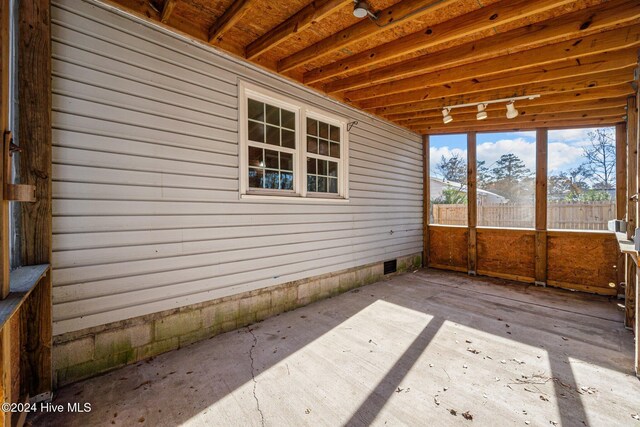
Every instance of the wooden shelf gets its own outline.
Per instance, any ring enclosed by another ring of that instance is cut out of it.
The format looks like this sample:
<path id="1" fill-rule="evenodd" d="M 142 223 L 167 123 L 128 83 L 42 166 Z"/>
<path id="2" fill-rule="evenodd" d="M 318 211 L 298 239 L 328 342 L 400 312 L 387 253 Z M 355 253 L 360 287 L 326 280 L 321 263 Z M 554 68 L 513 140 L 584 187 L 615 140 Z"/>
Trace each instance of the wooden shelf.
<path id="1" fill-rule="evenodd" d="M 635 250 L 635 243 L 631 240 L 627 239 L 626 233 L 621 233 L 617 232 L 616 237 L 620 250 L 624 254 L 629 254 L 634 260 L 637 265 L 638 261 L 638 251 Z"/>
<path id="2" fill-rule="evenodd" d="M 44 277 L 49 270 L 49 264 L 39 264 L 41 265 L 26 266 L 18 268 L 10 273 L 10 292 L 7 298 L 0 302 L 0 328 L 2 328 L 5 324 L 19 308 L 42 278 Z"/>

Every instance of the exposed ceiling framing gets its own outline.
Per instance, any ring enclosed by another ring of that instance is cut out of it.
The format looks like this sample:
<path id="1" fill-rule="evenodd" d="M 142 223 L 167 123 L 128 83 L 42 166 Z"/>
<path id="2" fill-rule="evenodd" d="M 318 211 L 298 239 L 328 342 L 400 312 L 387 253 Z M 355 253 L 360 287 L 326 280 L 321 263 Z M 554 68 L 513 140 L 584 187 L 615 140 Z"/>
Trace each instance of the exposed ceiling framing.
<path id="1" fill-rule="evenodd" d="M 371 7 L 378 12 L 379 20 L 354 18 L 353 0 L 111 0 L 119 6 L 211 44 L 308 85 L 322 92 L 419 133 L 445 133 L 478 130 L 522 129 L 616 124 L 625 120 L 626 97 L 631 95 L 640 44 L 640 2 L 632 0 L 370 0 Z M 504 105 L 496 104 L 488 106 L 489 120 L 475 121 L 475 107 L 455 109 L 454 122 L 443 125 L 441 109 L 445 106 L 521 96 L 540 93 L 539 99 L 518 101 L 519 116 L 511 121 L 505 118 Z"/>

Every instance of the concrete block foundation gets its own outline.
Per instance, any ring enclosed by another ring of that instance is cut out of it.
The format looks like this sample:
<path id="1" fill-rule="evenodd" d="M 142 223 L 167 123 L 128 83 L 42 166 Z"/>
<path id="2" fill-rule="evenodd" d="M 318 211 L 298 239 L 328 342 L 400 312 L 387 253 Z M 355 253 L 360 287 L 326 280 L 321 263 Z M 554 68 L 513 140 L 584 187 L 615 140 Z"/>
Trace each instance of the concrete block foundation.
<path id="1" fill-rule="evenodd" d="M 380 262 L 274 286 L 180 308 L 138 317 L 97 327 L 55 336 L 53 350 L 54 388 L 87 378 L 170 351 L 219 334 L 250 325 L 275 315 L 379 281 L 383 276 L 383 263 Z M 397 258 L 398 273 L 418 268 L 421 264 L 421 254 Z"/>

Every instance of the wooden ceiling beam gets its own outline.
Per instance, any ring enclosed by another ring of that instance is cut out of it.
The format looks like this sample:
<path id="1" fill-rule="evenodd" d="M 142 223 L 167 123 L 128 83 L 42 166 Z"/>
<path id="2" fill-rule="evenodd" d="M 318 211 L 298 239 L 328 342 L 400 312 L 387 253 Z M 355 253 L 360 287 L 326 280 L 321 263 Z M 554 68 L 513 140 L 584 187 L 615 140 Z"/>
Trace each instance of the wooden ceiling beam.
<path id="1" fill-rule="evenodd" d="M 480 82 L 500 78 L 507 78 L 511 75 L 527 75 L 532 77 L 540 73 L 552 72 L 556 74 L 569 67 L 580 66 L 582 70 L 590 69 L 595 70 L 602 70 L 620 68 L 637 62 L 637 48 L 634 47 L 620 50 L 609 50 L 605 52 L 567 59 L 561 50 L 556 49 L 555 57 L 547 51 L 554 51 L 545 47 L 521 52 L 521 56 L 529 55 L 529 67 L 512 69 L 509 57 L 500 57 L 408 78 L 374 86 L 367 87 L 344 93 L 343 98 L 350 102 L 357 102 L 362 100 L 403 93 L 409 94 L 418 89 L 426 90 L 430 88 L 468 80 L 475 82 Z M 537 63 L 538 58 L 544 58 L 545 63 L 541 65 Z M 558 61 L 551 62 L 554 57 Z"/>
<path id="2" fill-rule="evenodd" d="M 430 99 L 455 96 L 505 88 L 527 87 L 538 84 L 551 83 L 558 80 L 565 82 L 569 79 L 579 78 L 608 71 L 615 71 L 627 68 L 634 68 L 637 64 L 637 55 L 635 51 L 626 50 L 597 55 L 595 62 L 590 59 L 594 57 L 586 57 L 581 60 L 573 60 L 561 63 L 547 64 L 549 66 L 541 71 L 536 70 L 527 72 L 519 70 L 468 80 L 454 82 L 429 88 L 394 94 L 358 101 L 357 103 L 361 108 L 368 109 L 398 105 Z M 629 75 L 634 74 L 630 70 Z M 531 56 L 534 61 L 535 56 Z"/>
<path id="3" fill-rule="evenodd" d="M 377 23 L 367 18 L 328 37 L 279 61 L 277 68 L 279 72 L 286 72 L 319 58 L 340 50 L 346 46 L 364 39 L 372 37 L 381 32 L 389 30 L 405 22 L 404 16 L 412 19 L 417 19 L 421 17 L 450 5 L 452 1 L 446 0 L 436 1 L 426 5 L 424 0 L 404 0 L 379 12 Z"/>
<path id="4" fill-rule="evenodd" d="M 410 129 L 428 133 L 432 131 L 445 130 L 459 130 L 468 129 L 489 128 L 495 126 L 520 126 L 524 124 L 537 124 L 541 127 L 545 127 L 542 123 L 546 124 L 559 121 L 563 122 L 567 122 L 571 120 L 582 121 L 590 121 L 597 122 L 603 120 L 620 122 L 625 120 L 626 113 L 626 109 L 621 107 L 616 108 L 602 109 L 595 109 L 587 111 L 558 113 L 550 114 L 539 114 L 525 117 L 519 116 L 513 119 L 507 119 L 506 117 L 489 119 L 480 122 L 474 119 L 469 121 L 459 122 L 455 121 L 445 125 L 442 121 L 428 125 L 409 126 Z"/>
<path id="5" fill-rule="evenodd" d="M 174 9 L 175 8 L 176 0 L 165 0 L 163 7 L 161 12 L 160 19 L 161 22 L 166 24 L 169 20 Z"/>
<path id="6" fill-rule="evenodd" d="M 606 117 L 608 118 L 579 120 L 575 119 L 526 122 L 505 124 L 494 124 L 488 123 L 485 125 L 474 125 L 470 124 L 468 127 L 458 128 L 444 128 L 433 129 L 426 131 L 418 129 L 412 130 L 418 133 L 431 135 L 454 134 L 459 134 L 472 131 L 488 133 L 489 132 L 512 132 L 532 130 L 539 128 L 548 128 L 548 130 L 586 128 L 594 127 L 613 126 L 625 121 L 616 117 Z"/>
<path id="7" fill-rule="evenodd" d="M 631 26 L 640 20 L 640 15 L 623 13 L 621 17 L 618 13 L 610 15 L 593 14 L 594 20 L 586 29 L 581 29 L 585 21 L 575 21 L 571 14 L 476 41 L 354 75 L 325 84 L 322 89 L 328 93 L 342 92 L 386 82 L 392 83 L 401 79 L 447 69 L 505 55 L 510 55 L 504 65 L 512 69 L 528 67 L 530 59 L 525 50 L 528 46 L 539 46 L 543 43 L 554 43 L 553 47 L 545 46 L 538 48 L 544 55 L 537 63 L 543 63 L 548 55 L 550 61 L 559 61 L 560 50 L 569 58 L 637 45 L 638 25 Z M 594 31 L 600 31 L 622 24 L 631 25 L 627 28 L 614 29 L 594 35 Z M 626 16 L 632 16 L 631 20 L 619 21 Z M 571 37 L 571 41 L 563 40 Z"/>
<path id="8" fill-rule="evenodd" d="M 624 108 L 627 102 L 626 97 L 616 97 L 618 98 L 602 99 L 595 103 L 591 101 L 570 102 L 558 104 L 544 105 L 524 105 L 520 101 L 516 102 L 516 107 L 522 117 L 528 117 L 533 115 L 546 114 L 554 114 L 585 111 L 589 111 L 595 109 Z M 442 113 L 438 110 L 433 110 L 432 115 L 427 117 L 396 120 L 395 123 L 404 126 L 421 126 L 442 123 Z M 476 120 L 477 109 L 473 107 L 462 109 L 453 109 L 452 114 L 456 123 Z M 504 117 L 506 111 L 505 104 L 491 104 L 485 110 L 489 116 L 489 120 Z"/>
<path id="9" fill-rule="evenodd" d="M 318 70 L 313 70 L 305 74 L 303 79 L 305 83 L 312 83 L 391 60 L 425 49 L 463 37 L 497 27 L 519 19 L 530 17 L 573 2 L 569 0 L 545 0 L 541 1 L 521 0 L 504 0 L 443 22 L 422 30 L 356 54 L 322 67 Z"/>
<path id="10" fill-rule="evenodd" d="M 446 106 L 456 105 L 529 95 L 540 94 L 544 96 L 564 92 L 586 90 L 590 88 L 601 88 L 604 92 L 606 87 L 615 86 L 631 82 L 633 78 L 633 69 L 625 69 L 612 72 L 604 72 L 578 78 L 571 78 L 559 80 L 553 82 L 510 88 L 499 89 L 434 99 L 423 101 L 368 110 L 377 115 L 388 115 L 442 108 Z"/>
<path id="11" fill-rule="evenodd" d="M 312 26 L 314 23 L 319 21 L 334 13 L 344 7 L 353 4 L 353 0 L 314 0 L 295 14 L 248 45 L 245 50 L 245 55 L 247 59 L 253 59 L 282 43 L 294 35 L 298 34 Z"/>
<path id="12" fill-rule="evenodd" d="M 208 31 L 209 39 L 209 43 L 213 43 L 222 39 L 223 35 L 239 21 L 243 18 L 248 11 L 253 0 L 235 0 L 216 21 L 211 26 Z"/>

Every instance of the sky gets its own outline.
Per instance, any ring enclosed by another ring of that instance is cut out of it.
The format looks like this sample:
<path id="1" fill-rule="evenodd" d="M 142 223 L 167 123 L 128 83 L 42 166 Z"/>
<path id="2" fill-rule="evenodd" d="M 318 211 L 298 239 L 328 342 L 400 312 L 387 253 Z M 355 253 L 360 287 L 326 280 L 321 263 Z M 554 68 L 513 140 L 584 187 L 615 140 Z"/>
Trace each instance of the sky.
<path id="1" fill-rule="evenodd" d="M 530 171 L 535 171 L 535 131 L 525 132 L 489 133 L 477 133 L 477 157 L 479 161 L 484 160 L 489 168 L 504 154 L 513 153 L 523 160 Z M 593 128 L 578 129 L 550 130 L 549 135 L 548 169 L 550 174 L 556 174 L 579 166 L 583 161 L 583 147 L 589 144 L 588 134 Z M 449 157 L 458 152 L 465 160 L 467 155 L 466 144 L 466 135 L 434 135 L 430 137 L 430 155 L 431 175 L 437 175 L 435 166 L 440 160 L 442 155 Z"/>

